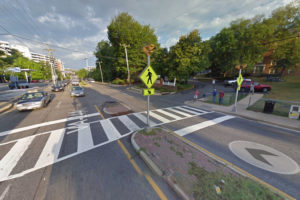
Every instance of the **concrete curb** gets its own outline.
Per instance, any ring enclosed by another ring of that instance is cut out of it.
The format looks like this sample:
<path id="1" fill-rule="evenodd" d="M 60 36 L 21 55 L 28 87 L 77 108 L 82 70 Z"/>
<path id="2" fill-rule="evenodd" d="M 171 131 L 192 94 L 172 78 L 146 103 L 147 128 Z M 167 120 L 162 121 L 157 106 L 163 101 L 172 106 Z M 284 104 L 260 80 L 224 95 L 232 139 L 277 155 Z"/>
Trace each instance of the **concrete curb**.
<path id="1" fill-rule="evenodd" d="M 300 131 L 300 128 L 296 127 L 289 126 L 284 124 L 276 123 L 271 121 L 259 119 L 247 116 L 248 115 L 245 115 L 233 112 L 226 111 L 215 108 L 212 105 L 211 108 L 214 111 L 224 113 L 229 115 L 233 115 L 239 117 L 240 117 L 254 121 L 259 122 L 260 122 L 276 126 L 290 129 Z M 194 103 L 188 102 L 187 101 L 183 103 L 190 106 L 198 107 L 199 106 L 192 104 Z"/>
<path id="2" fill-rule="evenodd" d="M 190 200 L 190 198 L 185 193 L 179 186 L 178 184 L 174 183 L 170 176 L 166 176 L 161 170 L 149 157 L 145 152 L 141 150 L 137 143 L 135 142 L 134 138 L 137 133 L 138 132 L 134 132 L 131 137 L 131 142 L 133 146 L 136 151 L 141 157 L 149 168 L 155 173 L 159 176 L 163 178 L 168 184 L 176 193 L 178 195 L 183 199 L 186 200 Z"/>

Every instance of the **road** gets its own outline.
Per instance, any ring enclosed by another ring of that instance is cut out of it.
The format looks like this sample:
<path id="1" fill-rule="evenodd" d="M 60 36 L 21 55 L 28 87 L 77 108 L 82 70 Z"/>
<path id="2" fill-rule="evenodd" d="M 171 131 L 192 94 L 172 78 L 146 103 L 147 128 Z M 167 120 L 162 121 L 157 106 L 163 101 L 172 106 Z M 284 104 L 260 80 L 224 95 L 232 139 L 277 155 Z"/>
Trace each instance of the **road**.
<path id="1" fill-rule="evenodd" d="M 165 199 L 179 199 L 172 189 L 160 178 L 153 174 L 135 152 L 130 143 L 130 136 L 132 132 L 145 126 L 145 118 L 146 98 L 121 86 L 112 86 L 93 83 L 85 89 L 86 96 L 79 98 L 71 98 L 68 90 L 56 93 L 48 107 L 30 112 L 20 112 L 13 110 L 0 115 L 0 198 L 7 199 Z M 151 120 L 152 126 L 163 126 L 184 137 L 191 142 L 230 162 L 258 178 L 295 198 L 299 198 L 300 176 L 298 163 L 300 163 L 299 151 L 300 133 L 295 131 L 271 126 L 264 124 L 203 109 L 189 107 L 184 105 L 184 101 L 192 98 L 193 91 L 187 91 L 178 94 L 161 96 L 151 96 Z M 103 112 L 103 104 L 109 101 L 118 101 L 131 108 L 133 113 L 124 116 L 112 117 Z"/>

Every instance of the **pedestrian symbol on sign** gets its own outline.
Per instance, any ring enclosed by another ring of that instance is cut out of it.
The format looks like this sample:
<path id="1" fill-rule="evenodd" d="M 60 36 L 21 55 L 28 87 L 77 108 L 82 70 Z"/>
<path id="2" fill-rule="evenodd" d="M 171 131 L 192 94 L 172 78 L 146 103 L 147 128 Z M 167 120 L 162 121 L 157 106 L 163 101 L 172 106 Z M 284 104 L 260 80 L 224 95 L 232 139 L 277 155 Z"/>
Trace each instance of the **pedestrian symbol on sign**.
<path id="1" fill-rule="evenodd" d="M 147 87 L 147 88 L 151 88 L 153 84 L 154 84 L 158 77 L 154 70 L 153 70 L 151 66 L 147 66 L 149 67 L 146 67 L 140 75 L 141 76 L 139 76 L 142 81 Z"/>
<path id="2" fill-rule="evenodd" d="M 149 68 L 148 70 L 148 74 L 147 75 L 148 79 L 147 84 L 149 84 L 149 80 L 152 85 L 152 79 L 151 81 L 152 77 L 152 74 Z"/>

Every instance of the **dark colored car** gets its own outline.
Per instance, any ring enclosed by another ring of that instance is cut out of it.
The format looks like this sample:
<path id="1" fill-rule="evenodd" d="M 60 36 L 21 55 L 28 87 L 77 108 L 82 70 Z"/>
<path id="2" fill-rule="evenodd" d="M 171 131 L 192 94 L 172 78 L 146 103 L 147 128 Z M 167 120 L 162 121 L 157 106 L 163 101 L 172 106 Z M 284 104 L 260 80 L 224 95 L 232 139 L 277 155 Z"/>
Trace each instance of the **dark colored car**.
<path id="1" fill-rule="evenodd" d="M 12 89 L 19 88 L 17 89 L 29 88 L 29 84 L 28 82 L 24 80 L 21 80 L 17 82 L 10 82 L 9 84 L 9 88 Z"/>
<path id="2" fill-rule="evenodd" d="M 42 91 L 39 91 L 35 92 L 28 92 L 23 95 L 19 100 L 16 106 L 17 110 L 21 111 L 24 110 L 31 110 L 39 108 L 46 107 L 50 101 L 51 100 L 50 95 L 46 92 Z"/>
<path id="3" fill-rule="evenodd" d="M 60 84 L 56 85 L 53 85 L 51 90 L 55 92 L 64 91 L 64 86 Z"/>
<path id="4" fill-rule="evenodd" d="M 257 92 L 267 92 L 271 90 L 271 86 L 269 85 L 259 84 L 261 83 L 250 81 L 243 81 L 242 85 L 241 86 L 241 91 L 244 92 L 249 91 L 252 83 L 254 86 L 254 91 Z"/>

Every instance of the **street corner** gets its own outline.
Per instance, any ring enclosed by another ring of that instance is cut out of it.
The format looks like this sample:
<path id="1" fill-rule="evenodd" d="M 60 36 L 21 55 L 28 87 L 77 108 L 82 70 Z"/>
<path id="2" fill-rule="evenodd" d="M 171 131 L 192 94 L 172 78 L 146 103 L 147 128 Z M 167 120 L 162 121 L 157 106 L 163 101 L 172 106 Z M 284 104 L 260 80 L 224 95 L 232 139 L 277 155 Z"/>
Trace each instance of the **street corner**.
<path id="1" fill-rule="evenodd" d="M 107 114 L 112 116 L 116 116 L 128 114 L 132 112 L 132 110 L 126 105 L 122 103 L 115 101 L 107 101 L 102 105 L 103 111 Z"/>
<path id="2" fill-rule="evenodd" d="M 234 141 L 229 144 L 229 148 L 232 152 L 235 155 L 242 160 L 250 164 L 262 169 L 275 173 L 288 175 L 295 174 L 299 173 L 300 171 L 299 165 L 291 158 L 283 153 L 275 149 L 265 145 L 253 142 L 247 141 Z"/>

